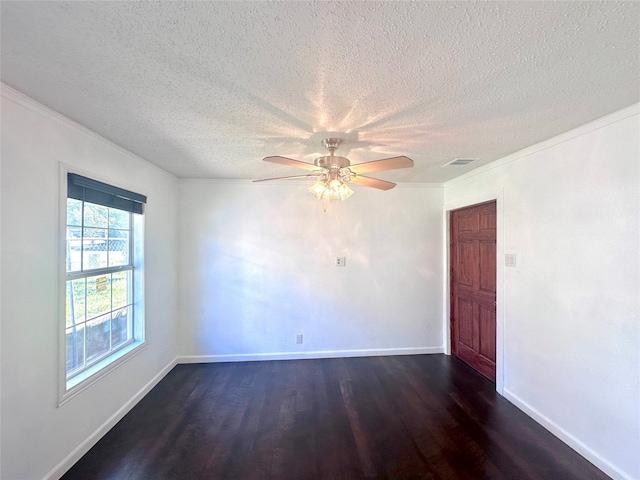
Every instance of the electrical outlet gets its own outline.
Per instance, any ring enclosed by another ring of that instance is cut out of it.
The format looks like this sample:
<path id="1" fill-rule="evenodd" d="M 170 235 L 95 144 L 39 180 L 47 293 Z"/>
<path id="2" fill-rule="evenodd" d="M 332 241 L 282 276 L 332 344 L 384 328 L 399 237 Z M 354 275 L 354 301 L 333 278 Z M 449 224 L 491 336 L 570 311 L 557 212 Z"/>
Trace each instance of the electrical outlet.
<path id="1" fill-rule="evenodd" d="M 302 335 L 301 333 L 296 335 L 296 344 L 302 344 L 303 342 L 303 333 Z"/>
<path id="2" fill-rule="evenodd" d="M 346 257 L 336 257 L 336 266 L 346 266 Z"/>

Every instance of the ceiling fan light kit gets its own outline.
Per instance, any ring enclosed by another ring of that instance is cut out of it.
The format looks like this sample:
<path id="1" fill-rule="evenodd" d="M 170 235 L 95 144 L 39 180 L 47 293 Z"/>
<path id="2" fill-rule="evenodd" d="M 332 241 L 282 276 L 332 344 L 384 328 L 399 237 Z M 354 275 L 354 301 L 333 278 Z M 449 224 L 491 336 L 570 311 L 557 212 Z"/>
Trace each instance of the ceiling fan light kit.
<path id="1" fill-rule="evenodd" d="M 257 180 L 253 182 L 295 178 L 318 177 L 317 182 L 309 188 L 309 192 L 315 197 L 323 201 L 344 200 L 348 198 L 354 193 L 346 183 L 354 183 L 382 190 L 388 190 L 395 187 L 395 183 L 364 176 L 362 173 L 374 172 L 402 168 L 408 168 L 413 166 L 413 161 L 407 157 L 403 156 L 395 157 L 352 165 L 349 159 L 333 154 L 342 142 L 341 138 L 327 138 L 322 141 L 323 146 L 328 149 L 330 154 L 316 158 L 313 164 L 279 156 L 264 157 L 264 161 L 285 165 L 312 171 L 310 174 Z"/>
<path id="2" fill-rule="evenodd" d="M 336 179 L 329 181 L 325 180 L 321 180 L 309 188 L 309 192 L 315 197 L 321 200 L 328 201 L 330 202 L 337 199 L 344 200 L 350 197 L 354 192 L 344 183 Z"/>

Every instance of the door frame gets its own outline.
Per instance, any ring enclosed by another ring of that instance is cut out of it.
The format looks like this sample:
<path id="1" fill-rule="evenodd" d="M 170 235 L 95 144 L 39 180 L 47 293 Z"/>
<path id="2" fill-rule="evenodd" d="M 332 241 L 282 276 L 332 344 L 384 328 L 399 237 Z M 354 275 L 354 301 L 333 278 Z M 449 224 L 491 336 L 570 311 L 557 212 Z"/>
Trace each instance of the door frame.
<path id="1" fill-rule="evenodd" d="M 504 395 L 504 376 L 505 366 L 504 355 L 505 339 L 504 290 L 505 286 L 504 277 L 504 255 L 505 251 L 504 232 L 504 189 L 501 188 L 469 196 L 443 204 L 443 256 L 444 260 L 443 265 L 444 288 L 443 303 L 443 339 L 444 351 L 446 355 L 451 355 L 451 337 L 450 312 L 451 308 L 450 299 L 451 289 L 450 266 L 450 215 L 451 211 L 491 201 L 496 201 L 496 334 L 496 390 L 500 395 Z"/>

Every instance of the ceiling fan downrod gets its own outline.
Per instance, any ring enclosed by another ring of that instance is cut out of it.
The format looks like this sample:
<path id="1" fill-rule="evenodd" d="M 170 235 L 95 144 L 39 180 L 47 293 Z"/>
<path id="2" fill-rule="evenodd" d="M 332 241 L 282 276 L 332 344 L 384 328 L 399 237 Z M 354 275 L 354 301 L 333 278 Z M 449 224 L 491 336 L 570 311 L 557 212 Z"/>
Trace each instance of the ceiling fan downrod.
<path id="1" fill-rule="evenodd" d="M 342 142 L 342 139 L 338 138 L 328 138 L 323 140 L 322 139 L 322 144 L 325 148 L 329 150 L 332 157 L 335 151 L 339 146 Z"/>

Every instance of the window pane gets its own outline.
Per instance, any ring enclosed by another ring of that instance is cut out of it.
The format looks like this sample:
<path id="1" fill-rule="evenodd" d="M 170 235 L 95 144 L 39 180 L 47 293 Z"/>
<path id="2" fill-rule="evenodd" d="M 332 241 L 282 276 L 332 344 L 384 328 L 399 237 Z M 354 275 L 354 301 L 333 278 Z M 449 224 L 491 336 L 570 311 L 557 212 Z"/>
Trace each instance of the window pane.
<path id="1" fill-rule="evenodd" d="M 83 249 L 83 270 L 107 267 L 107 250 L 108 246 L 107 233 L 107 229 L 88 228 L 84 228 Z"/>
<path id="2" fill-rule="evenodd" d="M 112 349 L 132 338 L 132 320 L 131 307 L 127 307 L 113 312 L 112 321 Z"/>
<path id="3" fill-rule="evenodd" d="M 99 245 L 101 241 L 104 245 L 104 241 L 107 237 L 107 229 L 97 228 L 84 228 L 84 239 L 88 241 L 93 239 Z"/>
<path id="4" fill-rule="evenodd" d="M 107 251 L 85 251 L 84 256 L 84 270 L 90 269 L 103 268 L 107 266 Z"/>
<path id="5" fill-rule="evenodd" d="M 86 322 L 86 361 L 88 362 L 110 350 L 110 336 L 111 314 L 105 315 Z"/>
<path id="6" fill-rule="evenodd" d="M 68 272 L 81 270 L 82 229 L 74 227 L 67 227 L 67 261 L 66 267 Z"/>
<path id="7" fill-rule="evenodd" d="M 67 281 L 66 302 L 66 326 L 69 327 L 85 320 L 85 279 L 77 279 L 72 281 Z"/>
<path id="8" fill-rule="evenodd" d="M 129 245 L 128 232 L 120 230 L 109 230 L 109 266 L 127 265 L 129 262 Z"/>
<path id="9" fill-rule="evenodd" d="M 96 276 L 87 278 L 87 318 L 90 319 L 99 315 L 103 315 L 111 311 L 111 284 L 110 275 L 106 275 Z"/>
<path id="10" fill-rule="evenodd" d="M 112 273 L 112 308 L 115 309 L 126 306 L 131 303 L 130 296 L 131 274 L 131 271 Z"/>
<path id="11" fill-rule="evenodd" d="M 99 227 L 108 228 L 108 208 L 100 205 L 90 204 L 92 203 L 85 202 L 84 213 L 84 227 Z"/>
<path id="12" fill-rule="evenodd" d="M 84 324 L 80 324 L 80 325 L 66 329 L 66 370 L 69 372 L 78 368 L 84 366 L 84 333 L 85 331 Z"/>
<path id="13" fill-rule="evenodd" d="M 67 225 L 72 226 L 82 226 L 82 202 L 78 200 L 69 198 L 67 200 Z"/>
<path id="14" fill-rule="evenodd" d="M 116 229 L 129 229 L 129 222 L 130 214 L 127 212 L 115 209 L 109 209 L 109 228 Z"/>

